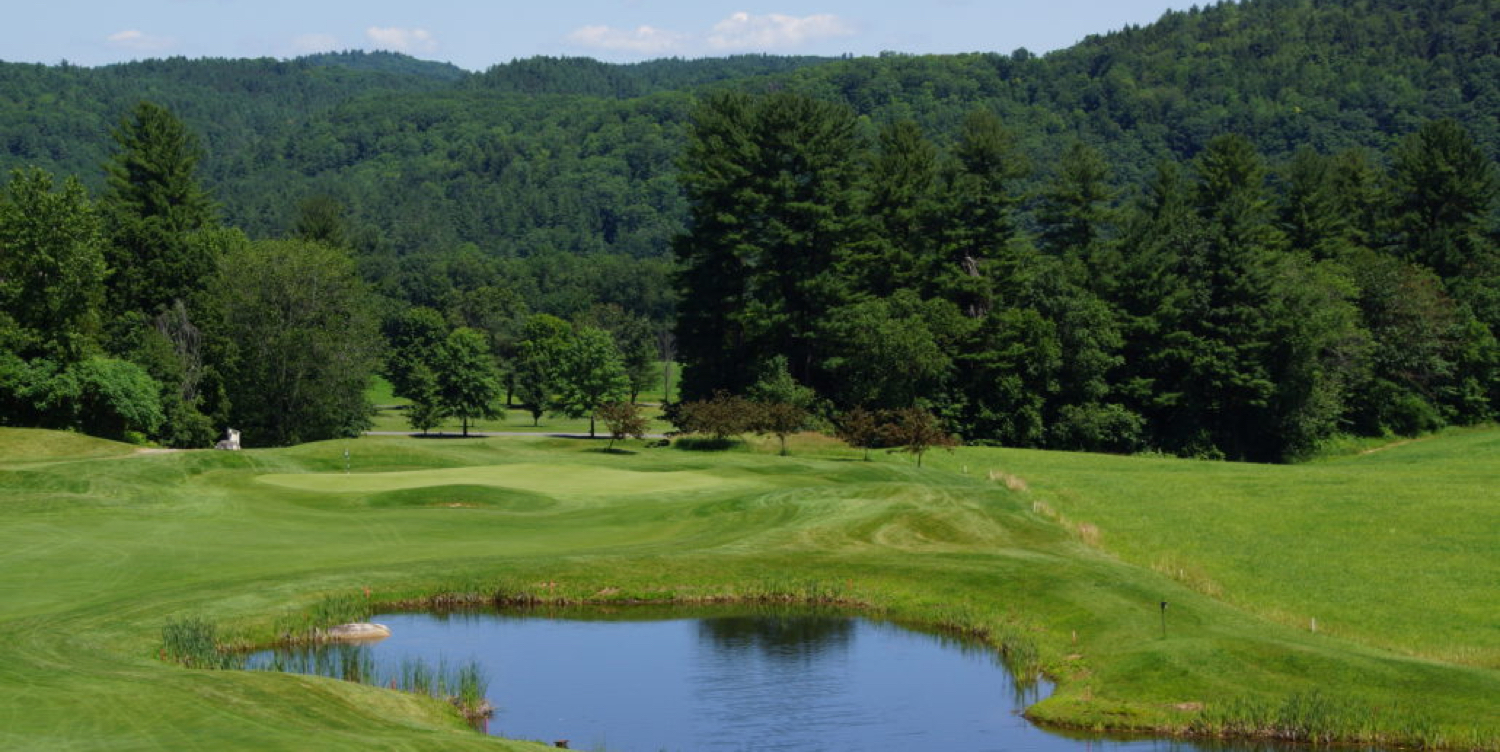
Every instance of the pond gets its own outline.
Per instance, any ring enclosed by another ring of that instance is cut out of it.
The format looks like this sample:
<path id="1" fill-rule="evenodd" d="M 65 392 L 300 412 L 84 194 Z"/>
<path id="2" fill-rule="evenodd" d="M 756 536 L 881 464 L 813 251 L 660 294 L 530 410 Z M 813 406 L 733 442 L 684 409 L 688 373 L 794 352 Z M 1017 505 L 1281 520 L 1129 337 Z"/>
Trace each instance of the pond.
<path id="1" fill-rule="evenodd" d="M 1049 689 L 1043 681 L 1020 689 L 992 649 L 941 635 L 908 630 L 895 624 L 839 613 L 807 611 L 711 612 L 633 607 L 607 612 L 595 610 L 528 614 L 485 612 L 379 615 L 373 621 L 390 626 L 393 636 L 376 644 L 252 656 L 251 665 L 264 668 L 278 660 L 282 668 L 334 675 L 423 661 L 453 667 L 477 664 L 488 681 L 487 696 L 495 711 L 485 730 L 504 737 L 568 743 L 571 749 L 646 752 L 661 750 L 1031 750 L 1042 751 L 1207 749 L 1179 742 L 1071 739 L 1038 729 L 1019 715 Z"/>

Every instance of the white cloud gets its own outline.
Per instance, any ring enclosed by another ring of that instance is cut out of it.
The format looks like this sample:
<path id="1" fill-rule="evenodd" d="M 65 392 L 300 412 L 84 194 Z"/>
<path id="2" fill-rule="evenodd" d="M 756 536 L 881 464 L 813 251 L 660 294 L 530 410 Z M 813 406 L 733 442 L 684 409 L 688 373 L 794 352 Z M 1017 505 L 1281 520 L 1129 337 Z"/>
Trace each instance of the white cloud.
<path id="1" fill-rule="evenodd" d="M 569 34 L 568 40 L 582 47 L 614 52 L 624 52 L 644 55 L 695 54 L 720 52 L 782 50 L 799 47 L 822 40 L 853 35 L 856 31 L 853 25 L 831 14 L 820 14 L 798 17 L 779 14 L 755 15 L 738 11 L 701 34 L 685 34 L 646 25 L 629 30 L 600 25 L 583 26 Z"/>
<path id="2" fill-rule="evenodd" d="M 296 54 L 309 54 L 339 50 L 341 45 L 337 37 L 330 34 L 316 33 L 311 33 L 298 36 L 292 40 L 292 47 Z"/>
<path id="3" fill-rule="evenodd" d="M 644 25 L 632 30 L 623 30 L 601 25 L 580 27 L 568 36 L 569 40 L 585 47 L 611 51 L 619 51 L 646 54 L 663 54 L 675 51 L 681 51 L 687 41 L 687 37 L 674 32 Z"/>
<path id="4" fill-rule="evenodd" d="M 176 40 L 170 37 L 149 35 L 135 28 L 118 32 L 107 37 L 107 41 L 117 47 L 138 52 L 160 52 L 175 46 Z"/>
<path id="5" fill-rule="evenodd" d="M 737 12 L 715 25 L 707 38 L 710 47 L 718 51 L 747 50 L 751 51 L 791 48 L 826 39 L 851 35 L 856 32 L 850 24 L 831 14 L 818 14 L 802 17 L 773 14 L 758 16 L 743 12 Z"/>
<path id="6" fill-rule="evenodd" d="M 428 30 L 419 28 L 381 27 L 370 27 L 365 31 L 368 38 L 383 49 L 405 53 L 428 53 L 435 52 L 439 46 L 436 40 Z"/>

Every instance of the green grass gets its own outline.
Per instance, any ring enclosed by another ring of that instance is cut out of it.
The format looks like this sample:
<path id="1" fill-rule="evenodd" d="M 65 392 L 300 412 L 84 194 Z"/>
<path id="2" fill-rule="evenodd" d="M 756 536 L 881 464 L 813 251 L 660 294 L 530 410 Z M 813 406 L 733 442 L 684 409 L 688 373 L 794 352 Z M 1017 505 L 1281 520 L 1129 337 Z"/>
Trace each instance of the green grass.
<path id="1" fill-rule="evenodd" d="M 587 417 L 574 419 L 545 413 L 535 424 L 530 413 L 520 409 L 507 409 L 502 419 L 470 421 L 470 432 L 487 432 L 588 435 L 591 423 Z M 420 433 L 411 429 L 404 410 L 388 408 L 376 411 L 371 430 L 379 432 Z M 671 426 L 660 418 L 660 409 L 650 405 L 643 410 L 650 419 L 649 432 L 653 434 L 661 434 L 671 430 Z M 461 433 L 461 423 L 453 419 L 447 419 L 429 433 L 448 435 Z M 607 428 L 603 422 L 596 421 L 596 435 L 607 437 Z"/>
<path id="2" fill-rule="evenodd" d="M 470 432 L 491 432 L 588 435 L 590 428 L 589 418 L 570 418 L 546 413 L 534 420 L 529 411 L 518 408 L 507 408 L 500 419 L 470 421 Z M 377 409 L 373 419 L 372 431 L 383 432 L 417 433 L 410 428 L 404 408 L 411 401 L 394 396 L 391 384 L 383 378 L 376 376 L 366 396 Z M 660 434 L 673 430 L 670 424 L 660 419 L 659 405 L 662 394 L 662 385 L 659 377 L 654 387 L 639 395 L 639 401 L 645 406 L 644 411 L 650 420 L 649 433 Z M 431 429 L 431 433 L 444 435 L 460 433 L 463 425 L 458 421 L 450 419 Z M 595 429 L 596 435 L 607 436 L 607 429 L 603 423 L 596 421 Z M 674 391 L 678 371 L 674 368 Z"/>
<path id="3" fill-rule="evenodd" d="M 66 435 L 0 429 L 0 731 L 5 749 L 542 749 L 480 737 L 447 703 L 412 694 L 305 676 L 186 668 L 164 652 L 201 657 L 207 626 L 220 644 L 268 643 L 290 633 L 366 613 L 374 604 L 422 601 L 615 601 L 815 600 L 880 608 L 893 617 L 975 632 L 1007 646 L 1010 665 L 1046 668 L 1060 687 L 1033 715 L 1078 726 L 1213 732 L 1222 729 L 1317 738 L 1321 729 L 1341 736 L 1500 750 L 1500 683 L 1496 555 L 1500 548 L 1500 430 L 1460 432 L 1373 452 L 1291 468 L 971 448 L 929 454 L 921 470 L 907 456 L 877 453 L 872 463 L 826 439 L 804 438 L 785 459 L 766 441 L 729 452 L 689 452 L 626 441 L 627 454 L 604 454 L 597 443 L 544 437 L 439 441 L 376 437 L 272 450 L 154 454 Z M 1167 638 L 1161 637 L 1158 602 L 1169 601 Z"/>
<path id="4" fill-rule="evenodd" d="M 588 418 L 573 419 L 547 413 L 535 421 L 529 411 L 507 407 L 501 419 L 473 421 L 470 425 L 470 431 L 484 432 L 553 433 L 577 435 L 587 435 L 590 427 Z M 366 395 L 370 402 L 377 408 L 371 430 L 379 432 L 412 432 L 403 409 L 411 400 L 395 396 L 390 381 L 376 375 Z M 650 420 L 649 434 L 662 434 L 672 430 L 672 426 L 660 418 L 659 406 L 664 400 L 662 372 L 658 363 L 655 381 L 638 395 L 638 402 L 645 406 L 644 412 Z M 431 433 L 451 434 L 460 432 L 462 427 L 458 420 L 446 420 Z M 674 397 L 682 369 L 675 363 L 672 370 L 672 392 Z M 607 430 L 603 424 L 596 422 L 596 435 L 607 436 Z"/>

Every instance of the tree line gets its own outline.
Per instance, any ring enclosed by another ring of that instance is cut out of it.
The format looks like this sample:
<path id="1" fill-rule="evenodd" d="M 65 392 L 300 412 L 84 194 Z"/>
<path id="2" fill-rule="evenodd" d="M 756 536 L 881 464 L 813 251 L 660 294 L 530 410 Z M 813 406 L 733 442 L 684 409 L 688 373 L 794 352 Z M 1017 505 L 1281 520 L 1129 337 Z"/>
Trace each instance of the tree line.
<path id="1" fill-rule="evenodd" d="M 259 426 L 251 439 L 275 444 L 354 431 L 367 420 L 349 373 L 390 368 L 410 309 L 484 340 L 506 400 L 553 410 L 555 389 L 525 390 L 527 328 L 540 316 L 608 332 L 622 360 L 684 349 L 690 399 L 747 390 L 784 359 L 794 380 L 816 390 L 815 415 L 927 405 L 969 440 L 1266 459 L 1299 457 L 1332 432 L 1403 432 L 1483 419 L 1494 407 L 1489 340 L 1495 331 L 1493 174 L 1498 10 L 1479 0 L 1414 5 L 1383 0 L 1251 0 L 1174 12 L 1043 57 L 1026 53 L 831 59 L 754 57 L 614 66 L 574 58 L 514 61 L 480 75 L 388 54 L 345 53 L 293 60 L 161 60 L 98 68 L 0 64 L 0 164 L 27 166 L 5 186 L 1 285 L 5 421 L 33 425 L 92 425 L 188 446 L 221 425 Z M 807 138 L 840 158 L 798 162 L 795 138 Z M 703 164 L 743 171 L 739 184 L 712 185 Z M 718 231 L 740 250 L 713 260 Z M 743 166 L 758 151 L 787 163 Z M 710 342 L 719 315 L 733 341 Z M 147 93 L 167 109 L 134 106 Z M 343 386 L 304 389 L 299 378 Z"/>
<path id="2" fill-rule="evenodd" d="M 337 201 L 321 195 L 300 203 L 293 225 L 281 239 L 255 240 L 221 224 L 216 205 L 195 174 L 204 153 L 196 138 L 172 112 L 144 101 L 112 131 L 118 148 L 105 165 L 109 186 L 96 202 L 74 177 L 61 182 L 37 167 L 12 173 L 0 204 L 0 423 L 72 429 L 109 437 L 187 447 L 208 446 L 223 426 L 239 427 L 250 445 L 276 445 L 355 434 L 370 426 L 371 409 L 365 394 L 374 373 L 387 373 L 399 396 L 412 398 L 412 427 L 425 431 L 450 416 L 463 422 L 499 416 L 499 397 L 519 399 L 538 417 L 547 409 L 573 417 L 591 417 L 609 402 L 631 403 L 656 377 L 664 329 L 614 304 L 594 302 L 571 322 L 532 310 L 477 263 L 457 274 L 459 283 L 432 298 L 435 309 L 384 296 L 359 274 L 346 215 Z"/>
<path id="3" fill-rule="evenodd" d="M 1358 149 L 1323 155 L 1308 148 L 1272 167 L 1242 135 L 1218 135 L 1191 162 L 1162 161 L 1141 189 L 1122 200 L 1100 152 L 1076 140 L 1066 148 L 1055 173 L 1033 192 L 1019 188 L 1032 168 L 1001 118 L 984 109 L 970 113 L 951 146 L 940 146 L 911 121 L 895 122 L 866 138 L 852 108 L 799 95 L 726 93 L 709 98 L 693 117 L 682 173 L 690 209 L 689 229 L 677 241 L 678 341 L 687 400 L 750 389 L 762 368 L 781 364 L 833 414 L 855 409 L 930 408 L 966 440 L 1010 445 L 1286 461 L 1306 456 L 1335 433 L 1404 434 L 1492 419 L 1500 405 L 1499 266 L 1493 210 L 1500 184 L 1492 162 L 1463 127 L 1446 119 L 1421 124 L 1385 156 Z"/>
<path id="4" fill-rule="evenodd" d="M 107 437 L 187 447 L 209 446 L 223 426 L 238 425 L 254 445 L 283 444 L 356 432 L 368 424 L 369 412 L 363 392 L 381 353 L 376 311 L 348 253 L 324 244 L 296 238 L 255 241 L 219 223 L 215 204 L 199 183 L 195 171 L 204 153 L 195 138 L 169 110 L 143 102 L 112 132 L 117 148 L 106 165 L 107 188 L 96 202 L 73 177 L 61 182 L 38 168 L 13 171 L 0 199 L 0 421 L 10 425 L 76 429 Z"/>

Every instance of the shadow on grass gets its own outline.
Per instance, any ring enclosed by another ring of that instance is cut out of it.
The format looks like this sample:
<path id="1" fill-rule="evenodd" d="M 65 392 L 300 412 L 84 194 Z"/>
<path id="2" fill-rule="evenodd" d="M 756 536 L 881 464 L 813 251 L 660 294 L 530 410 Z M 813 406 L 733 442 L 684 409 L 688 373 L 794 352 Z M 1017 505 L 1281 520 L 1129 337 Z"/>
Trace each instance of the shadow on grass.
<path id="1" fill-rule="evenodd" d="M 676 448 L 689 451 L 724 451 L 743 444 L 744 442 L 738 439 L 730 438 L 679 438 L 673 444 Z"/>
<path id="2" fill-rule="evenodd" d="M 591 448 L 583 451 L 591 453 L 596 453 L 616 455 L 634 455 L 638 452 L 622 448 Z"/>

